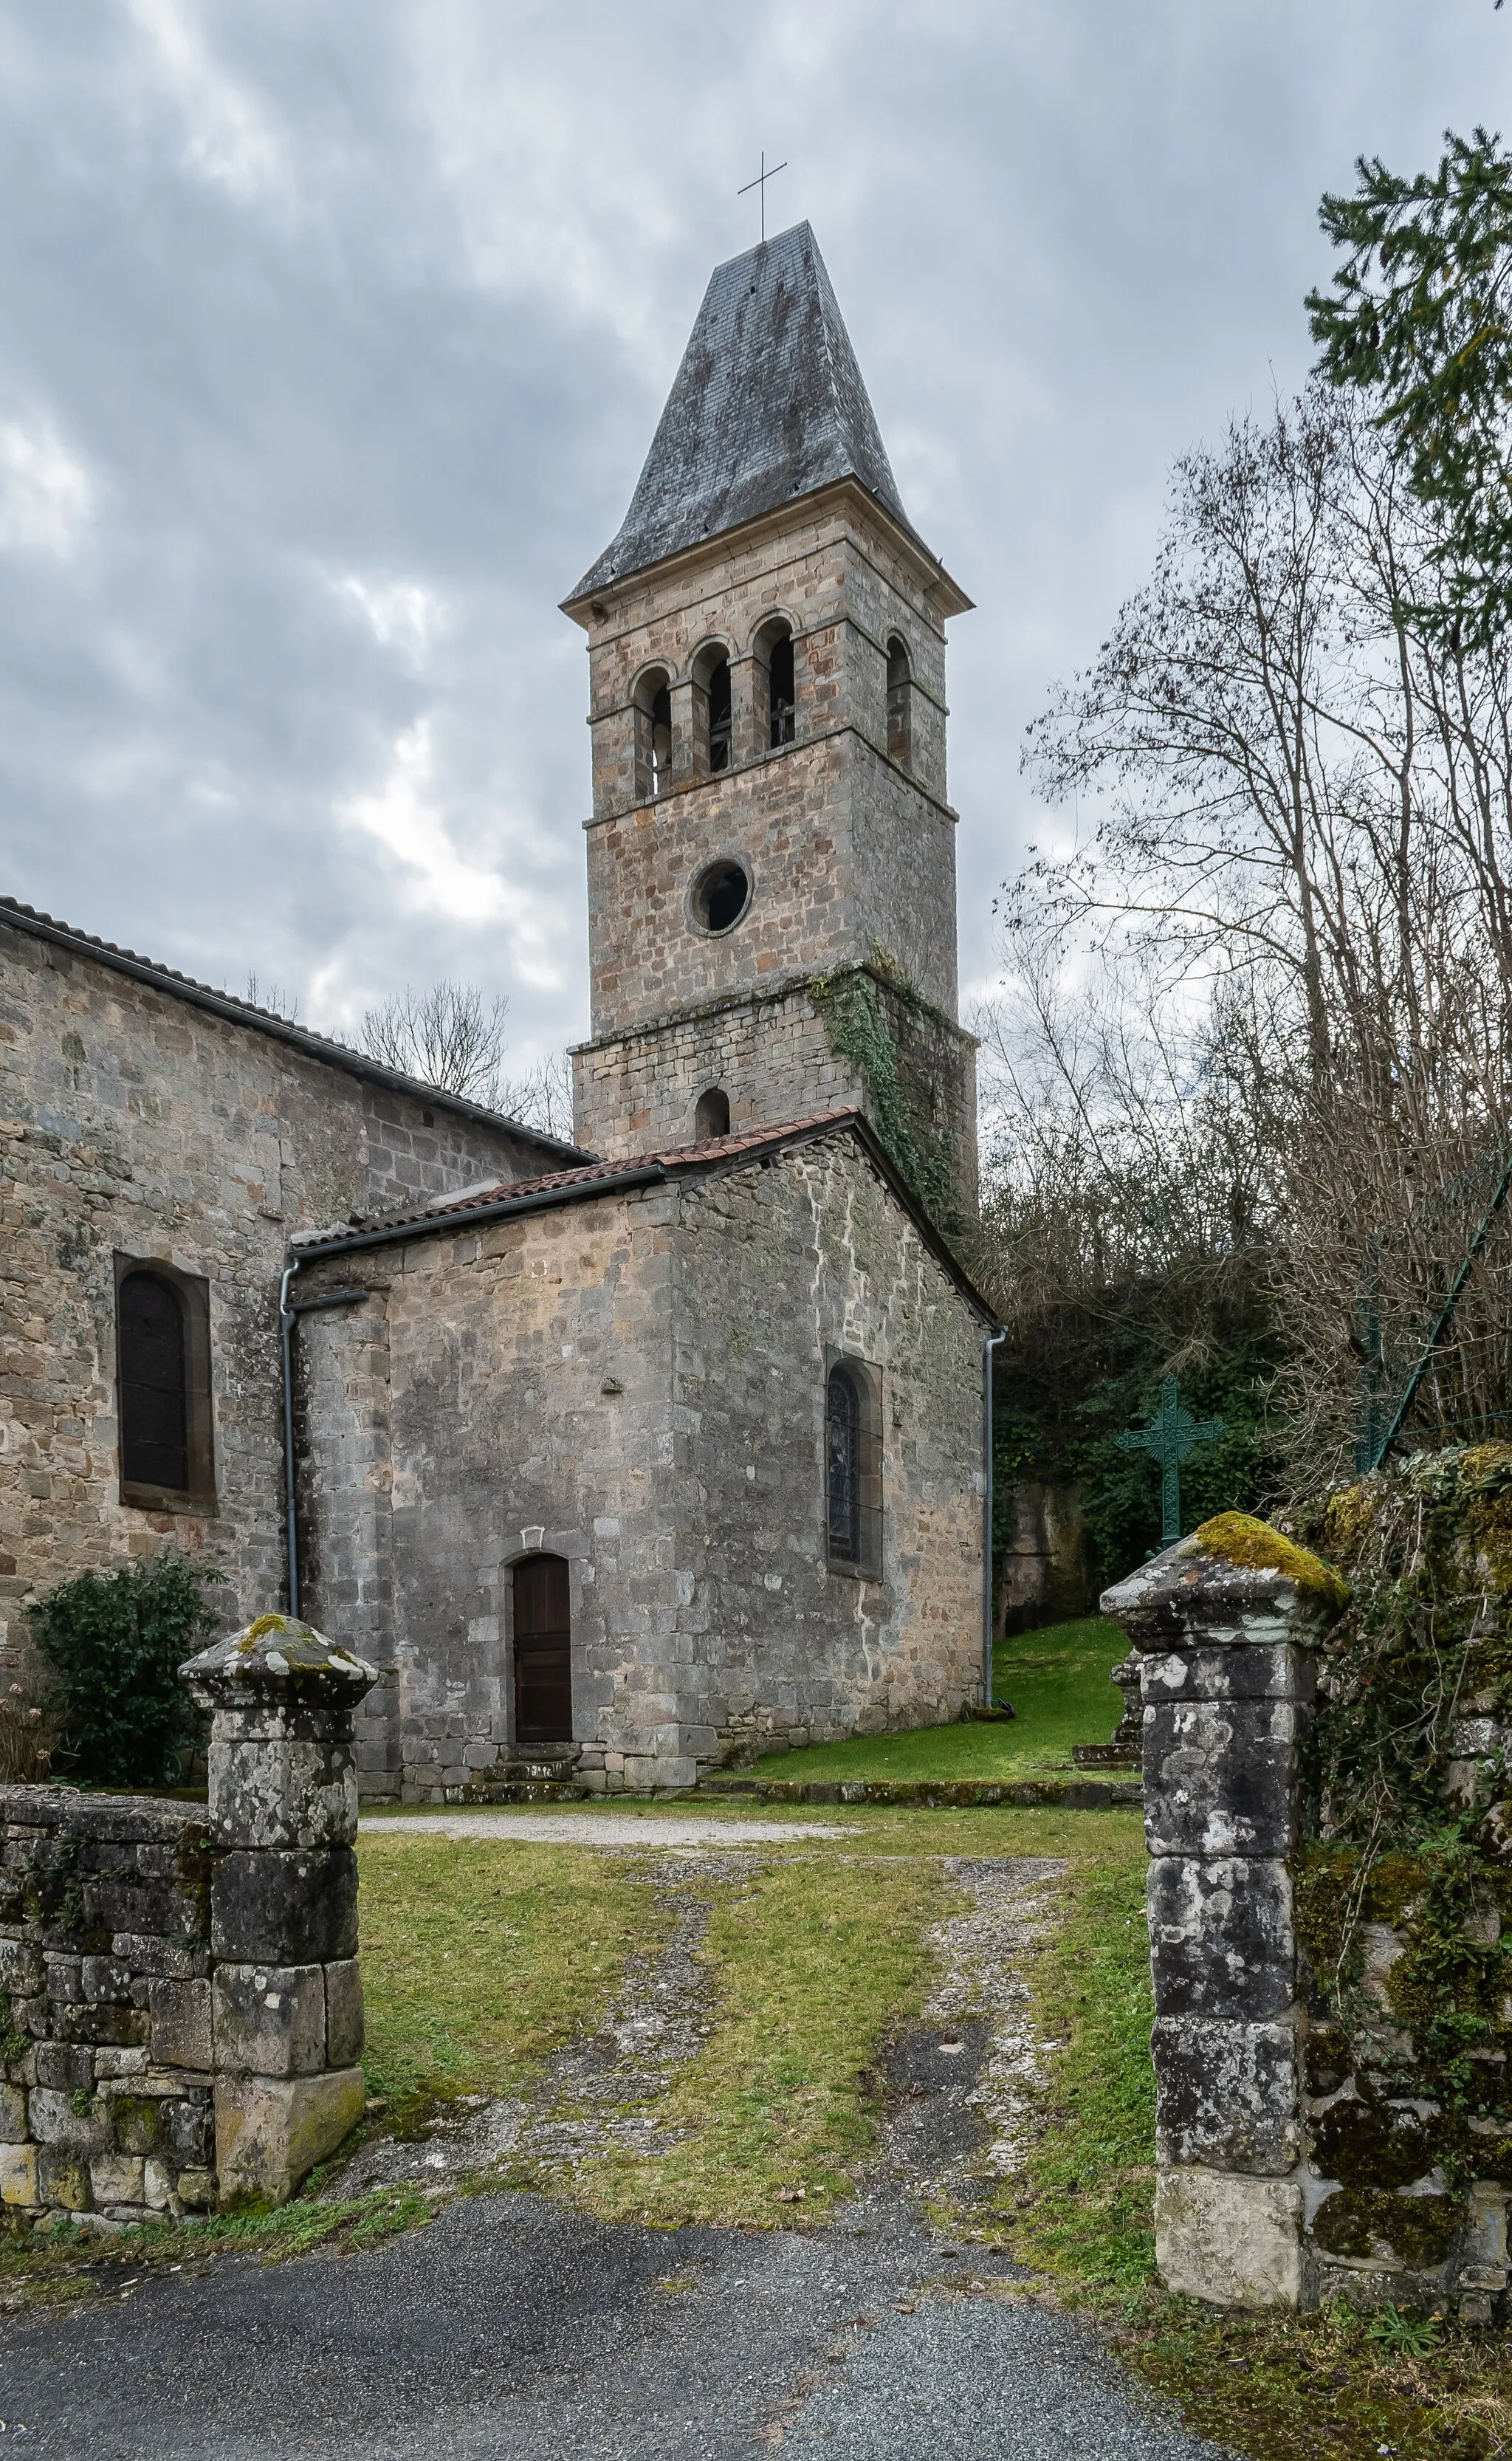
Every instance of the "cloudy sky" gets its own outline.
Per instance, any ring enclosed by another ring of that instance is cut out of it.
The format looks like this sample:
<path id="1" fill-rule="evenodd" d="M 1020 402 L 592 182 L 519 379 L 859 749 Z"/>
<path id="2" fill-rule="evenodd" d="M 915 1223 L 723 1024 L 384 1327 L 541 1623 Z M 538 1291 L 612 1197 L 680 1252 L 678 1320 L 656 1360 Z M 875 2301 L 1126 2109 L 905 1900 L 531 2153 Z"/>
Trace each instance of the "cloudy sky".
<path id="1" fill-rule="evenodd" d="M 1512 122 L 1512 12 L 1481 0 L 785 0 L 745 11 L 662 0 L 0 0 L 0 889 L 230 988 L 279 984 L 309 1021 L 340 1032 L 387 991 L 451 974 L 510 995 L 513 1067 L 585 1031 L 586 655 L 556 603 L 617 528 L 711 268 L 756 238 L 755 201 L 735 196 L 761 150 L 790 162 L 770 194 L 773 227 L 807 216 L 821 242 L 911 516 L 979 605 L 953 628 L 951 790 L 962 811 L 963 958 L 968 986 L 991 981 L 990 893 L 1033 828 L 1017 745 L 1051 679 L 1087 656 L 1149 560 L 1171 457 L 1306 371 L 1305 289 L 1330 270 L 1314 212 L 1365 149 L 1404 169 L 1436 160 L 1443 127 Z"/>

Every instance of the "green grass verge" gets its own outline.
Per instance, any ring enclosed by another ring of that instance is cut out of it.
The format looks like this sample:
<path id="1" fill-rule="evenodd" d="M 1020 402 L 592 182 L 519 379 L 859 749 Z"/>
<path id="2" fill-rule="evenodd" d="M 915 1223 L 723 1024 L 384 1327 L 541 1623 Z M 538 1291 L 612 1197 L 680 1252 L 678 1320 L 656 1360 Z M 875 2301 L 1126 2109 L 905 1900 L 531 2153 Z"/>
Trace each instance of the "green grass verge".
<path id="1" fill-rule="evenodd" d="M 692 2221 L 768 2224 L 823 2220 L 876 2137 L 876 2109 L 867 2078 L 883 2038 L 923 2004 L 932 1965 L 923 1934 L 958 1897 L 933 1859 L 849 1860 L 832 1849 L 714 1891 L 703 1955 L 715 1979 L 709 2042 L 654 2107 L 658 2128 L 677 2131 L 682 2141 L 650 2160 L 618 2147 L 579 2171 L 574 2198 L 605 2218 L 633 2218 L 665 2226 Z"/>
<path id="2" fill-rule="evenodd" d="M 1120 1714 L 1120 1696 L 1108 1680 L 1110 1668 L 1127 1652 L 1127 1638 L 1111 1619 L 1092 1616 L 1016 1637 L 994 1651 L 994 1693 L 1012 1701 L 1016 1713 L 1012 1722 L 976 1722 L 924 1728 L 766 1755 L 755 1764 L 755 1775 L 796 1782 L 840 1779 L 992 1781 L 1070 1761 L 1074 1744 L 1109 1742 Z"/>
<path id="3" fill-rule="evenodd" d="M 370 2093 L 387 2098 L 402 2117 L 439 2097 L 473 2091 L 516 2090 L 543 2055 L 577 2033 L 595 2031 L 619 1984 L 629 1950 L 656 1946 L 660 1931 L 651 1894 L 628 1862 L 572 1847 L 381 1834 L 360 1837 L 362 1954 L 367 2017 L 365 2066 Z"/>
<path id="4" fill-rule="evenodd" d="M 1139 1816 L 1105 1813 L 1075 1861 L 1061 1896 L 1062 1918 L 1032 1960 L 1031 1990 L 1047 2074 L 1047 2125 L 1033 2147 L 1025 2172 L 1002 2192 L 998 2209 L 1012 2215 L 1013 2253 L 1041 2272 L 1079 2289 L 1141 2289 L 1155 2282 L 1153 2221 L 1155 2094 L 1148 2044 L 1153 2006 L 1144 1902 L 1145 1845 Z"/>

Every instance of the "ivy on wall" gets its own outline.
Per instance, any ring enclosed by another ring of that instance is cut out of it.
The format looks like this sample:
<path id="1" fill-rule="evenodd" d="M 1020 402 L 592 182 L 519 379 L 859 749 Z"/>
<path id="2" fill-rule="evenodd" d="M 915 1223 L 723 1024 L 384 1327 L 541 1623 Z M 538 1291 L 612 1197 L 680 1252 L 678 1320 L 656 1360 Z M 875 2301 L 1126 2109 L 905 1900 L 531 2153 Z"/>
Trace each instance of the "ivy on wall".
<path id="1" fill-rule="evenodd" d="M 874 947 L 871 966 L 846 970 L 810 983 L 810 995 L 833 1054 L 853 1067 L 861 1081 L 870 1120 L 888 1154 L 937 1228 L 948 1237 L 965 1229 L 957 1180 L 957 1160 L 950 1131 L 924 1118 L 918 1104 L 910 1101 L 901 1081 L 898 1050 L 877 974 L 884 976 L 892 995 L 932 1022 L 933 1013 L 908 985 L 885 952 Z"/>

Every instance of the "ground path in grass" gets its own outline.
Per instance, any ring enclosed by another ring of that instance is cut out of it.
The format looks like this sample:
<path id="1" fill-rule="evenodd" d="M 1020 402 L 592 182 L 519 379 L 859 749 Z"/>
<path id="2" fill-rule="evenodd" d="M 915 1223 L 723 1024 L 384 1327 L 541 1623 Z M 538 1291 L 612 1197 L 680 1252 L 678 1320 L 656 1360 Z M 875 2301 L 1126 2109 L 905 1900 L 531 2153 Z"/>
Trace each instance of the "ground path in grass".
<path id="1" fill-rule="evenodd" d="M 1086 2327 L 1037 2303 L 1017 2267 L 972 2226 L 983 2178 L 1012 2171 L 1033 2124 L 1041 2072 L 1021 1970 L 1026 1947 L 1054 1915 L 1054 1856 L 937 1855 L 962 1900 L 930 1934 L 936 1978 L 920 2015 L 883 2054 L 888 2115 L 857 2192 L 821 2227 L 741 2229 L 598 2221 L 557 2196 L 479 2186 L 528 2155 L 538 2175 L 563 2186 L 641 2127 L 657 2142 L 657 2103 L 689 2068 L 709 2030 L 714 1981 L 700 1953 L 713 1891 L 745 1888 L 820 1826 L 608 1815 L 615 1848 L 634 1848 L 661 1916 L 645 1950 L 632 1955 L 600 2031 L 553 2054 L 535 2088 L 515 2098 L 471 2096 L 411 2144 L 379 2136 L 363 2148 L 330 2193 L 401 2183 L 438 2191 L 431 2227 L 346 2257 L 318 2253 L 275 2266 L 223 2257 L 196 2278 L 145 2273 L 124 2298 L 66 2316 L 16 2318 L 0 2335 L 0 2406 L 6 2448 L 109 2461 L 650 2461 L 788 2453 L 817 2461 L 1222 2461 L 1217 2450 L 1149 2408 Z M 468 1825 L 523 1836 L 543 1816 L 511 1812 Z M 559 1821 L 585 1845 L 586 1818 Z"/>

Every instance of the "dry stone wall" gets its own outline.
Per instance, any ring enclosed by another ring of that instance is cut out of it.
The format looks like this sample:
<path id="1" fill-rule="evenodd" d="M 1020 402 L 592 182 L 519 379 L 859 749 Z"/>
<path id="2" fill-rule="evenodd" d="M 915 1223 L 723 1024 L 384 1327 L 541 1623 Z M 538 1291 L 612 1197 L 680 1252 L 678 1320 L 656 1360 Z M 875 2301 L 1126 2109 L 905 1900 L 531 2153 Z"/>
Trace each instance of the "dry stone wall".
<path id="1" fill-rule="evenodd" d="M 280 2202 L 361 2117 L 363 2014 L 356 1931 L 354 1708 L 374 1670 L 301 1625 L 273 1615 L 203 1653 L 185 1669 L 199 1703 L 212 1712 L 207 1808 L 45 1787 L 0 1789 L 0 2206 L 14 2220 L 60 2210 L 105 2226 L 256 2201 Z"/>

